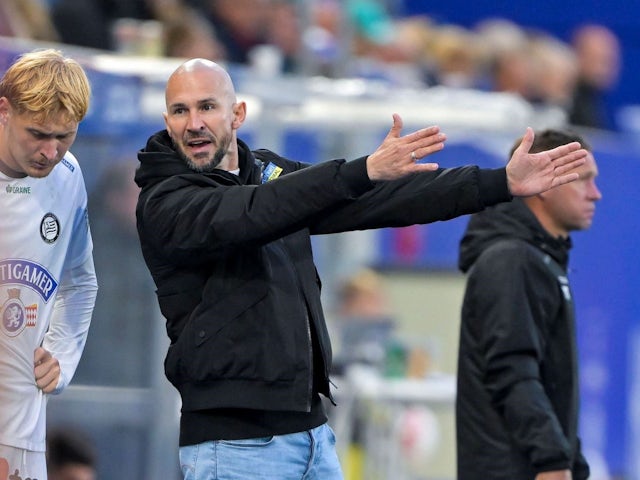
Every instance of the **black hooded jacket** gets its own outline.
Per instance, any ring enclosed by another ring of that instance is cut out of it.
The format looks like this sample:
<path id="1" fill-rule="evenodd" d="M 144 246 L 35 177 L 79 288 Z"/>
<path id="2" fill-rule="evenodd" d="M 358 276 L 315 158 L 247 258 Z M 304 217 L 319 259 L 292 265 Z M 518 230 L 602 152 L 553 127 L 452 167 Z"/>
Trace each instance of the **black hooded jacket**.
<path id="1" fill-rule="evenodd" d="M 530 480 L 543 471 L 572 469 L 574 480 L 587 479 L 589 470 L 581 451 L 577 434 L 578 416 L 578 378 L 573 300 L 566 275 L 570 240 L 550 237 L 521 198 L 510 203 L 499 205 L 472 216 L 460 245 L 459 268 L 468 275 L 461 320 L 456 411 L 458 480 Z"/>
<path id="2" fill-rule="evenodd" d="M 329 378 L 331 349 L 320 301 L 320 281 L 313 261 L 310 235 L 432 222 L 482 210 L 486 206 L 510 199 L 504 169 L 486 170 L 470 166 L 415 175 L 396 181 L 373 184 L 366 175 L 366 157 L 351 161 L 335 160 L 311 166 L 291 161 L 265 150 L 252 151 L 238 139 L 240 175 L 216 169 L 211 173 L 195 173 L 176 155 L 166 130 L 153 135 L 139 154 L 140 165 L 134 177 L 141 190 L 136 213 L 143 255 L 157 287 L 157 295 L 171 343 L 165 361 L 165 374 L 182 396 L 181 444 L 220 438 L 245 438 L 269 431 L 273 434 L 301 431 L 299 421 L 271 428 L 273 421 L 260 418 L 264 430 L 234 422 L 222 431 L 182 435 L 201 419 L 185 422 L 185 416 L 197 417 L 197 412 L 246 420 L 246 411 L 276 412 L 278 419 L 312 413 L 321 393 L 330 397 Z"/>

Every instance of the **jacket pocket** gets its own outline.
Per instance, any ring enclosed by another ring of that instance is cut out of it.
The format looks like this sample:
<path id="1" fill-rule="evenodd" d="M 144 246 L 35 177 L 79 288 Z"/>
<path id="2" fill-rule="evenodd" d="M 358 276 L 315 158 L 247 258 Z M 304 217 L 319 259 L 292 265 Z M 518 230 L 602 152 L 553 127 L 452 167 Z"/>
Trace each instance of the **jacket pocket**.
<path id="1" fill-rule="evenodd" d="M 268 287 L 263 279 L 254 279 L 239 285 L 226 295 L 211 302 L 203 301 L 202 307 L 200 311 L 196 313 L 196 317 L 194 321 L 193 338 L 195 347 L 199 347 L 206 342 L 238 317 L 253 309 L 257 311 L 256 305 L 268 295 Z M 259 315 L 260 311 L 255 312 Z"/>
<path id="2" fill-rule="evenodd" d="M 276 300 L 269 293 L 269 286 L 262 278 L 247 281 L 209 304 L 205 300 L 185 332 L 188 342 L 180 346 L 181 363 L 185 366 L 183 372 L 191 382 L 213 382 L 225 379 L 264 381 L 268 382 L 291 381 L 301 367 L 296 361 L 296 352 L 301 342 L 295 338 L 300 327 L 295 324 L 295 316 L 285 314 L 277 307 Z"/>

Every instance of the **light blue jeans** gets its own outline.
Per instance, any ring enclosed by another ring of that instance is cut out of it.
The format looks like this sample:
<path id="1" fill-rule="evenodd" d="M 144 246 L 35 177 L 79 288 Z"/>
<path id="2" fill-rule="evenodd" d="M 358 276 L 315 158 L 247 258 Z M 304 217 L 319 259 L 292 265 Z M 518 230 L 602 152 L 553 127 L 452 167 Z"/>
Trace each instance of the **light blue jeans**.
<path id="1" fill-rule="evenodd" d="M 181 447 L 179 451 L 180 465 L 185 480 L 344 480 L 336 451 L 334 431 L 326 424 L 311 430 L 292 434 L 243 440 L 223 441 L 211 441 L 195 445 Z"/>

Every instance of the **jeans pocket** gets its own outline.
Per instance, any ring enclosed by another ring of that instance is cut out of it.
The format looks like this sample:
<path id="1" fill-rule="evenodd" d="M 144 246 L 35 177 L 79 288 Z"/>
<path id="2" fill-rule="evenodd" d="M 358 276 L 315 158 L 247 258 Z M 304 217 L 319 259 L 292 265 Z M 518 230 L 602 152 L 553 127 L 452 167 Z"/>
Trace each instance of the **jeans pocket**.
<path id="1" fill-rule="evenodd" d="M 222 445 L 241 448 L 250 448 L 266 446 L 270 445 L 274 440 L 274 436 L 268 436 L 266 437 L 260 437 L 247 439 L 233 440 L 223 440 L 217 441 Z"/>
<path id="2" fill-rule="evenodd" d="M 181 471 L 183 475 L 183 480 L 211 480 L 215 479 L 216 471 L 215 447 L 213 442 L 209 441 L 200 444 L 184 446 L 179 448 L 179 458 Z"/>
<path id="3" fill-rule="evenodd" d="M 198 453 L 198 445 L 189 445 L 191 446 L 179 447 L 179 457 L 180 467 L 184 480 L 195 479 L 195 470 Z"/>

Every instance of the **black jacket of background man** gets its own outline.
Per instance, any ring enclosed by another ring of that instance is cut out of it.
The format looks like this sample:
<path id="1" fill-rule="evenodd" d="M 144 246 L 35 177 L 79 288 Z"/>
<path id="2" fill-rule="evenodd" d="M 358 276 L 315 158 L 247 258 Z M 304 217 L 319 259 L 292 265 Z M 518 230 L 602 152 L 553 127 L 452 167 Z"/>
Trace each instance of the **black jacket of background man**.
<path id="1" fill-rule="evenodd" d="M 582 454 L 578 437 L 579 403 L 578 369 L 573 298 L 567 276 L 567 269 L 570 239 L 554 238 L 544 230 L 532 212 L 520 198 L 510 203 L 499 205 L 472 216 L 461 242 L 459 266 L 468 276 L 461 321 L 456 412 L 458 471 L 458 480 L 533 480 L 539 472 L 570 469 L 574 480 L 585 480 L 589 474 L 589 468 Z"/>

